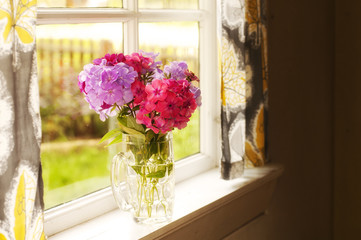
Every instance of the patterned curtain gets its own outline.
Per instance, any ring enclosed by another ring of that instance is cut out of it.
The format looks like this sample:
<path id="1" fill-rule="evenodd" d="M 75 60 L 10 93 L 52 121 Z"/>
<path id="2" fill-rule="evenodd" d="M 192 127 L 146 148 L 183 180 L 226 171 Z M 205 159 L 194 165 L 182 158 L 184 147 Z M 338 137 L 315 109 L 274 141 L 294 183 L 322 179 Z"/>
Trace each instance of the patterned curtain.
<path id="1" fill-rule="evenodd" d="M 43 229 L 43 184 L 41 174 L 40 151 L 41 130 L 39 108 L 39 101 L 35 44 L 36 4 L 36 0 L 0 0 L 0 240 L 16 240 L 45 239 Z"/>
<path id="2" fill-rule="evenodd" d="M 266 12 L 265 0 L 219 0 L 218 26 L 220 48 L 221 89 L 222 104 L 221 109 L 222 139 L 222 151 L 221 168 L 222 178 L 227 179 L 232 179 L 242 176 L 244 167 L 262 166 L 266 161 L 266 147 L 267 97 L 268 91 L 267 84 L 268 80 L 267 63 Z"/>

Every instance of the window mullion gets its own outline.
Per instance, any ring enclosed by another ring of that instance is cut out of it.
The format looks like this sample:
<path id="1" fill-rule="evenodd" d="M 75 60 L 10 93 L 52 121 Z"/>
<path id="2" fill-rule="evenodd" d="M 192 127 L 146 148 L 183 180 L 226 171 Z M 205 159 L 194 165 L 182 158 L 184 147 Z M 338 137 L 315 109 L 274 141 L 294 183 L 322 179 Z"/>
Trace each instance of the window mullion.
<path id="1" fill-rule="evenodd" d="M 203 14 L 204 16 L 204 12 L 199 10 L 187 10 L 165 9 L 159 10 L 155 9 L 140 9 L 138 13 L 139 17 L 139 19 L 143 22 L 155 22 L 176 21 L 201 21 Z"/>
<path id="2" fill-rule="evenodd" d="M 133 12 L 125 9 L 107 8 L 98 8 L 94 9 L 88 8 L 71 8 L 73 9 L 65 8 L 37 8 L 37 25 L 48 24 L 66 24 L 89 23 L 96 23 L 113 22 L 126 21 L 134 15 Z"/>
<path id="3" fill-rule="evenodd" d="M 125 0 L 124 4 L 128 11 L 134 12 L 132 16 L 128 21 L 124 23 L 124 53 L 126 54 L 130 54 L 133 52 L 137 52 L 139 48 L 139 30 L 138 9 L 138 1 L 136 0 Z"/>
<path id="4" fill-rule="evenodd" d="M 220 125 L 219 116 L 220 109 L 219 105 L 220 93 L 220 86 L 218 72 L 217 40 L 216 19 L 216 1 L 200 0 L 200 9 L 205 13 L 200 22 L 200 41 L 199 45 L 200 49 L 200 86 L 202 93 L 202 102 L 204 103 L 201 108 L 200 115 L 200 152 L 212 158 L 212 163 L 214 166 L 218 164 L 218 159 L 220 159 Z"/>

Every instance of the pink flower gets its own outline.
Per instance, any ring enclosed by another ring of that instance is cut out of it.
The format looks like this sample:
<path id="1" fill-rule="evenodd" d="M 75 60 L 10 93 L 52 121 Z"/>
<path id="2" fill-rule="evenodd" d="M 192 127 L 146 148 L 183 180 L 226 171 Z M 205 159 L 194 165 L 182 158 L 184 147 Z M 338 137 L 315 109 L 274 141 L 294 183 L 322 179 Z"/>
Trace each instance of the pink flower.
<path id="1" fill-rule="evenodd" d="M 134 96 L 134 104 L 138 105 L 139 104 L 144 100 L 146 99 L 147 95 L 145 91 L 145 86 L 141 81 L 137 80 L 131 85 L 131 90 Z"/>
<path id="2" fill-rule="evenodd" d="M 142 69 L 142 67 L 140 59 L 140 55 L 137 53 L 133 53 L 130 55 L 126 55 L 125 58 L 126 59 L 124 63 L 125 63 L 130 66 L 133 67 L 136 72 L 140 73 Z"/>
<path id="3" fill-rule="evenodd" d="M 85 88 L 86 86 L 85 82 L 78 81 L 78 86 L 81 92 L 85 94 L 86 94 Z M 79 80 L 79 77 L 78 78 Z"/>
<path id="4" fill-rule="evenodd" d="M 117 55 L 117 60 L 118 64 L 120 62 L 125 62 L 126 61 L 125 57 L 123 53 L 121 53 Z"/>
<path id="5" fill-rule="evenodd" d="M 100 106 L 102 109 L 107 109 L 113 106 L 109 104 L 105 103 L 107 102 L 102 102 L 104 103 Z"/>
<path id="6" fill-rule="evenodd" d="M 136 114 L 136 122 L 139 124 L 143 124 L 147 127 L 151 126 L 151 121 L 150 117 L 146 116 L 147 112 L 145 112 L 141 110 Z"/>
<path id="7" fill-rule="evenodd" d="M 187 99 L 184 103 L 180 112 L 181 115 L 186 117 L 189 118 L 190 118 L 193 113 L 197 107 L 197 105 L 195 99 Z"/>
<path id="8" fill-rule="evenodd" d="M 111 54 L 106 54 L 104 58 L 107 60 L 107 66 L 113 66 L 117 64 L 118 63 L 117 58 L 117 54 L 113 54 L 109 55 Z"/>
<path id="9" fill-rule="evenodd" d="M 177 96 L 175 93 L 169 92 L 167 97 L 164 101 L 160 101 L 158 102 L 156 107 L 156 111 L 160 112 L 163 117 L 168 118 L 172 118 L 176 117 L 180 110 L 179 108 L 182 104 L 181 98 L 177 97 Z"/>
<path id="10" fill-rule="evenodd" d="M 182 129 L 186 127 L 187 125 L 188 120 L 189 122 L 189 118 L 183 117 L 179 116 L 181 117 L 176 118 L 174 122 L 174 127 L 179 128 L 177 129 Z"/>
<path id="11" fill-rule="evenodd" d="M 150 67 L 153 63 L 153 59 L 145 57 L 143 57 L 141 63 L 143 68 L 145 69 L 149 69 Z"/>
<path id="12" fill-rule="evenodd" d="M 148 84 L 145 88 L 145 90 L 147 94 L 147 100 L 152 102 L 161 101 L 167 98 L 167 86 L 162 80 L 156 79 L 154 80 L 153 80 L 151 84 Z"/>
<path id="13" fill-rule="evenodd" d="M 156 104 L 152 102 L 148 101 L 145 101 L 143 105 L 145 110 L 149 113 L 155 110 L 156 106 Z"/>
<path id="14" fill-rule="evenodd" d="M 161 132 L 166 132 L 165 129 L 163 129 L 166 123 L 166 120 L 163 118 L 159 116 L 157 116 L 153 118 L 154 122 L 154 126 L 159 129 L 160 129 Z"/>
<path id="15" fill-rule="evenodd" d="M 188 81 L 195 81 L 199 82 L 199 79 L 193 72 L 189 71 L 189 70 L 188 68 L 185 72 L 186 77 Z"/>
<path id="16" fill-rule="evenodd" d="M 174 126 L 174 120 L 172 119 L 166 119 L 166 123 L 163 127 L 164 131 L 162 130 L 163 133 L 165 133 L 169 131 L 173 130 Z"/>

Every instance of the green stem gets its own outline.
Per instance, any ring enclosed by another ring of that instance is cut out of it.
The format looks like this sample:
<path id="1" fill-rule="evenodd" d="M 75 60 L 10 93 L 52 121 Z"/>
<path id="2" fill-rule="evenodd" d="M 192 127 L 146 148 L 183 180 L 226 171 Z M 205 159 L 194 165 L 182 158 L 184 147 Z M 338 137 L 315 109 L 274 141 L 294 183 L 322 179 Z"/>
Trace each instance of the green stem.
<path id="1" fill-rule="evenodd" d="M 136 118 L 135 112 L 134 112 L 130 106 L 130 105 L 128 102 L 127 105 L 130 110 L 133 117 Z"/>

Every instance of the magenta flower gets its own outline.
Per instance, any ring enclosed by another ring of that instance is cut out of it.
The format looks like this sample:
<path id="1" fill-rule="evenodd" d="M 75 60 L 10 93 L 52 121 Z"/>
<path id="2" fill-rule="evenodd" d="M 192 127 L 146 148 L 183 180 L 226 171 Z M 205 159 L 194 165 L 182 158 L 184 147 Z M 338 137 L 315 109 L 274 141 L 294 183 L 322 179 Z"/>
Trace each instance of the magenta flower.
<path id="1" fill-rule="evenodd" d="M 117 64 L 118 63 L 117 58 L 118 60 L 117 55 L 118 54 L 106 54 L 104 58 L 107 60 L 107 64 L 105 65 L 109 66 L 113 66 Z"/>
<path id="2" fill-rule="evenodd" d="M 189 118 L 181 116 L 180 116 L 174 120 L 174 127 L 179 128 L 177 129 L 182 129 L 186 127 L 189 120 Z"/>
<path id="3" fill-rule="evenodd" d="M 199 83 L 199 78 L 192 72 L 187 69 L 185 72 L 186 77 L 188 81 L 198 81 Z"/>
<path id="4" fill-rule="evenodd" d="M 137 80 L 132 84 L 131 89 L 131 90 L 134 96 L 134 104 L 138 105 L 139 104 L 144 100 L 145 100 L 147 95 L 145 91 L 145 86 L 141 81 Z"/>
<path id="5" fill-rule="evenodd" d="M 184 103 L 180 112 L 181 115 L 185 117 L 190 118 L 194 111 L 196 110 L 197 106 L 195 99 L 186 99 L 186 101 Z"/>
<path id="6" fill-rule="evenodd" d="M 149 116 L 147 116 L 148 112 L 145 110 L 141 110 L 137 112 L 136 117 L 136 122 L 139 124 L 143 124 L 148 127 L 152 125 L 151 122 L 151 120 Z"/>
<path id="7" fill-rule="evenodd" d="M 163 99 L 167 98 L 167 88 L 168 86 L 163 81 L 159 79 L 154 79 L 151 84 L 147 85 L 145 88 L 145 90 L 147 94 L 147 100 L 154 102 L 159 100 L 160 101 L 165 100 Z"/>
<path id="8" fill-rule="evenodd" d="M 157 116 L 155 117 L 154 118 L 154 126 L 159 129 L 162 130 L 162 128 L 165 126 L 166 122 L 166 121 L 163 117 Z"/>
<path id="9" fill-rule="evenodd" d="M 160 112 L 161 116 L 165 117 L 166 118 L 175 118 L 179 112 L 180 110 L 180 108 L 179 108 L 182 104 L 182 99 L 178 97 L 177 96 L 175 93 L 169 92 L 167 98 L 163 101 L 159 101 L 156 108 L 156 111 Z"/>

